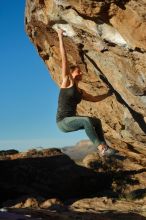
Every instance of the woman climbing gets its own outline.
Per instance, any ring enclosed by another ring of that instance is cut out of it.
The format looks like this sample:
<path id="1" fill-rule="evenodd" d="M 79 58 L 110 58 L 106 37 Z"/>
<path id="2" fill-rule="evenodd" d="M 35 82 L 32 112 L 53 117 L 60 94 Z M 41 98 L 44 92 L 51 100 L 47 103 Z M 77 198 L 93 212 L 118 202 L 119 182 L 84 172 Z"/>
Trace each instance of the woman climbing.
<path id="1" fill-rule="evenodd" d="M 87 135 L 94 145 L 96 145 L 100 156 L 111 156 L 115 154 L 115 150 L 108 147 L 105 141 L 104 137 L 100 120 L 98 119 L 93 118 L 84 116 L 77 116 L 76 114 L 76 110 L 77 104 L 82 100 L 80 99 L 90 100 L 88 95 L 85 96 L 83 91 L 78 88 L 78 83 L 82 78 L 82 73 L 79 66 L 75 66 L 71 68 L 69 68 L 66 51 L 64 45 L 63 38 L 63 34 L 64 30 L 58 29 L 57 33 L 59 38 L 60 51 L 62 59 L 62 82 L 59 96 L 57 114 L 56 118 L 58 127 L 61 131 L 66 132 L 76 131 L 84 128 Z M 106 95 L 97 96 L 96 99 L 91 101 L 99 101 L 111 95 L 111 93 L 107 93 Z"/>

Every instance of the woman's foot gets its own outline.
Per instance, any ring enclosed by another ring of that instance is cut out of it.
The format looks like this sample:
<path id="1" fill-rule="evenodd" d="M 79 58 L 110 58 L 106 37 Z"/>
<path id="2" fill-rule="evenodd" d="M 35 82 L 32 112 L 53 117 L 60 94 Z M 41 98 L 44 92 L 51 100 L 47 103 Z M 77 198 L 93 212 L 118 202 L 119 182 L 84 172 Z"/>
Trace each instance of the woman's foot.
<path id="1" fill-rule="evenodd" d="M 98 152 L 101 157 L 105 157 L 103 156 L 107 157 L 114 156 L 116 154 L 116 150 L 113 149 L 108 147 L 106 144 L 100 144 L 98 147 Z"/>

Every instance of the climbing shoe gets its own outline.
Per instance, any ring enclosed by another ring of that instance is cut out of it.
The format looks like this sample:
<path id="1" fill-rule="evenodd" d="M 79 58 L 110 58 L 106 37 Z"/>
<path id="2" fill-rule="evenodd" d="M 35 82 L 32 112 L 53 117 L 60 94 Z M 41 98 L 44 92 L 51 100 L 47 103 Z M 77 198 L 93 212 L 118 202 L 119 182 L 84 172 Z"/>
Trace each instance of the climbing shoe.
<path id="1" fill-rule="evenodd" d="M 102 145 L 104 146 L 101 146 L 98 148 L 98 152 L 101 157 L 110 157 L 115 155 L 116 154 L 116 150 L 113 149 L 108 147 L 107 145 Z"/>

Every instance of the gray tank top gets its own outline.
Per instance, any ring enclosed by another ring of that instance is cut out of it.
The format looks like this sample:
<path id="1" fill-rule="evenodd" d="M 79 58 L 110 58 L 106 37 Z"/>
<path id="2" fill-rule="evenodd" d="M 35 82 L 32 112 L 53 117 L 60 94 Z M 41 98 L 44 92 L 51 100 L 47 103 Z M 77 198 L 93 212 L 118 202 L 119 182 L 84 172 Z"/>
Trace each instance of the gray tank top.
<path id="1" fill-rule="evenodd" d="M 81 94 L 76 87 L 75 82 L 74 85 L 72 87 L 68 88 L 61 88 L 60 90 L 58 102 L 58 107 L 57 111 L 56 120 L 57 122 L 60 121 L 66 117 L 75 116 L 76 114 L 76 109 L 77 105 L 81 100 L 82 96 L 82 92 Z"/>

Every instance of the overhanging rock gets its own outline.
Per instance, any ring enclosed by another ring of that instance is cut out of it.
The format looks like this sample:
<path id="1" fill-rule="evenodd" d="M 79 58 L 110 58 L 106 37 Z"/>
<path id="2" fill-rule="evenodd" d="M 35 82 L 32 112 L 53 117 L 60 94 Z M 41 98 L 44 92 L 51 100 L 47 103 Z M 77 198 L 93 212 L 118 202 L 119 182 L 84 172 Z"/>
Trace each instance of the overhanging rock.
<path id="1" fill-rule="evenodd" d="M 27 0 L 26 3 L 25 19 L 26 31 L 48 68 L 49 72 L 58 85 L 60 85 L 61 79 L 61 61 L 58 38 L 55 30 L 57 25 L 66 31 L 66 36 L 64 37 L 65 45 L 68 55 L 69 64 L 79 64 L 84 75 L 83 81 L 78 85 L 88 93 L 94 96 L 104 94 L 108 92 L 109 88 L 113 90 L 113 95 L 99 102 L 82 101 L 78 107 L 78 114 L 101 118 L 102 123 L 106 138 L 116 148 L 124 149 L 129 146 L 139 151 L 139 155 L 146 155 L 146 92 L 146 15 L 145 17 L 146 6 L 143 0 L 133 1 L 135 0 L 119 1 L 115 0 L 111 1 L 79 0 Z"/>

